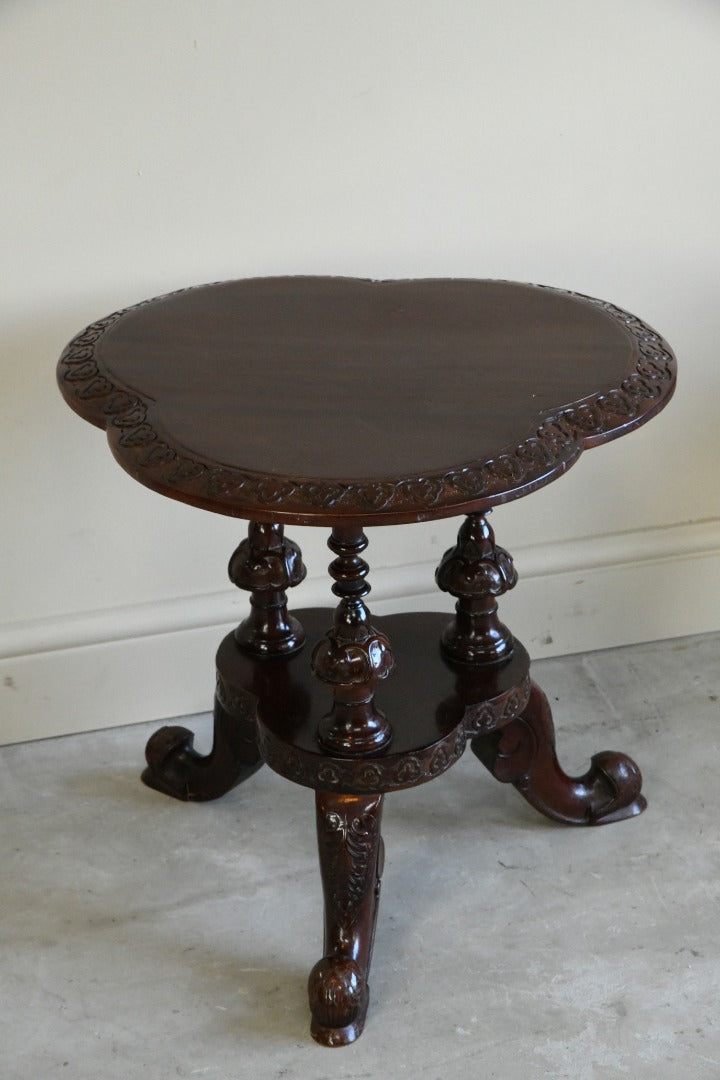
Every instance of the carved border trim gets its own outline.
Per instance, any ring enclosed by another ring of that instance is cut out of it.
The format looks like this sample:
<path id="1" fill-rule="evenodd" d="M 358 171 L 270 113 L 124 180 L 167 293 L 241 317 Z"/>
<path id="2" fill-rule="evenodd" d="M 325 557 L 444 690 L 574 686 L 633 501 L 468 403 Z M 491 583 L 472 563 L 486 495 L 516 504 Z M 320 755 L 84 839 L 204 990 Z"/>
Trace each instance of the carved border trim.
<path id="1" fill-rule="evenodd" d="M 531 686 L 530 675 L 525 674 L 521 682 L 489 700 L 466 706 L 462 720 L 443 737 L 427 747 L 396 754 L 391 753 L 355 759 L 335 756 L 290 744 L 279 738 L 258 719 L 257 733 L 259 750 L 265 762 L 275 771 L 294 782 L 314 789 L 347 794 L 378 794 L 415 786 L 430 781 L 451 767 L 462 755 L 468 740 L 479 734 L 486 734 L 508 724 L 520 715 L 528 703 Z"/>
<path id="2" fill-rule="evenodd" d="M 464 728 L 466 736 L 469 739 L 477 735 L 487 734 L 510 723 L 520 715 L 526 707 L 530 698 L 531 686 L 530 675 L 526 674 L 521 684 L 510 689 L 492 700 L 467 706 L 464 717 Z"/>
<path id="3" fill-rule="evenodd" d="M 380 795 L 363 803 L 346 807 L 339 803 L 328 803 L 326 798 L 324 811 L 318 815 L 318 838 L 322 850 L 321 859 L 328 886 L 324 892 L 331 921 L 343 929 L 342 938 L 350 940 L 355 923 L 364 915 L 361 909 L 364 900 L 373 901 L 372 879 L 379 881 L 377 859 L 380 836 Z"/>
<path id="4" fill-rule="evenodd" d="M 481 501 L 486 507 L 549 481 L 563 466 L 572 462 L 584 449 L 642 423 L 662 407 L 674 389 L 676 363 L 671 349 L 661 336 L 635 316 L 610 303 L 556 288 L 548 290 L 597 306 L 628 332 L 637 344 L 637 368 L 615 389 L 588 397 L 547 417 L 532 436 L 486 460 L 476 459 L 454 469 L 382 481 L 345 482 L 266 475 L 219 465 L 181 453 L 161 438 L 154 427 L 149 403 L 115 384 L 100 368 L 94 355 L 99 340 L 125 313 L 168 298 L 160 297 L 114 313 L 88 326 L 65 347 L 58 365 L 58 382 L 68 403 L 85 418 L 106 430 L 122 465 L 145 485 L 183 500 L 233 515 L 251 517 L 259 511 L 276 520 L 287 517 L 321 519 L 324 513 L 333 516 L 406 517 L 409 521 L 429 512 L 461 512 L 464 507 Z"/>
<path id="5" fill-rule="evenodd" d="M 352 759 L 333 756 L 319 751 L 315 752 L 287 743 L 279 738 L 258 719 L 258 746 L 264 760 L 274 771 L 296 783 L 319 790 L 348 794 L 378 794 L 415 786 L 429 781 L 442 774 L 461 757 L 466 745 L 466 737 L 462 721 L 451 729 L 449 733 L 429 746 L 410 752 Z"/>

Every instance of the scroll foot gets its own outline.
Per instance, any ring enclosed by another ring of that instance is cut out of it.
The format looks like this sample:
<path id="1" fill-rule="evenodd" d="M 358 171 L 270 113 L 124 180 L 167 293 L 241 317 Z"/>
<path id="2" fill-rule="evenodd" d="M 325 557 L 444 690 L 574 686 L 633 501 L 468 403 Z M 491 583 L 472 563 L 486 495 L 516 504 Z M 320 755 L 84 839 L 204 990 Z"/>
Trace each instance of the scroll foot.
<path id="1" fill-rule="evenodd" d="M 356 1040 L 363 1031 L 368 1005 L 368 976 L 374 937 L 384 853 L 380 824 L 383 797 L 378 795 L 369 797 L 316 792 L 318 838 L 325 905 L 325 930 L 324 957 L 312 968 L 307 985 L 312 1015 L 311 1034 L 322 1045 L 332 1047 L 346 1045 Z"/>
<path id="2" fill-rule="evenodd" d="M 152 735 L 146 747 L 147 767 L 141 776 L 145 784 L 167 795 L 185 801 L 206 801 L 218 798 L 258 770 L 262 764 L 256 742 L 254 712 L 244 701 L 232 702 L 233 712 L 227 711 L 216 695 L 214 709 L 214 734 L 212 751 L 204 757 L 193 748 L 194 734 L 186 728 L 179 726 L 165 726 Z"/>
<path id="3" fill-rule="evenodd" d="M 556 756 L 554 728 L 551 711 L 546 697 L 537 685 L 533 683 L 528 705 L 519 717 L 497 731 L 474 738 L 470 746 L 478 758 L 499 781 L 512 783 L 528 802 L 547 817 L 566 824 L 583 825 L 596 825 L 609 823 L 640 814 L 648 804 L 641 793 L 642 779 L 640 771 L 632 759 L 620 753 L 607 751 L 593 755 L 589 771 L 580 777 L 569 777 L 561 769 Z"/>

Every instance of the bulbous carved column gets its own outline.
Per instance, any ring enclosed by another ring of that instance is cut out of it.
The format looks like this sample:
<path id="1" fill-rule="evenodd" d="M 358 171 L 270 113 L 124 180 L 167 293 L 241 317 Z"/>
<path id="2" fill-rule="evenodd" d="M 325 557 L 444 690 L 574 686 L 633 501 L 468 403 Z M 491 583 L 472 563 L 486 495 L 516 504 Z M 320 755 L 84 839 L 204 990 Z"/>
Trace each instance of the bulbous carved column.
<path id="1" fill-rule="evenodd" d="M 436 572 L 436 581 L 439 588 L 458 598 L 455 617 L 442 634 L 441 643 L 444 652 L 450 659 L 473 663 L 496 663 L 507 660 L 512 656 L 513 640 L 511 632 L 498 618 L 496 598 L 516 585 L 517 577 L 510 554 L 495 544 L 494 533 L 485 516 L 471 513 L 460 528 L 456 546 L 445 552 Z"/>
<path id="2" fill-rule="evenodd" d="M 247 539 L 243 540 L 230 559 L 228 570 L 230 578 L 236 586 L 251 592 L 251 612 L 235 631 L 235 639 L 245 652 L 257 656 L 276 656 L 292 654 L 301 648 L 306 637 L 298 620 L 288 614 L 286 589 L 299 584 L 306 574 L 299 547 L 292 541 L 284 537 L 282 525 L 250 522 Z"/>
<path id="3" fill-rule="evenodd" d="M 363 598 L 371 589 L 365 578 L 370 567 L 359 555 L 367 546 L 367 539 L 359 528 L 336 526 L 327 544 L 338 556 L 328 569 L 334 579 L 333 592 L 340 597 L 332 628 L 314 650 L 311 663 L 314 674 L 333 689 L 333 709 L 319 722 L 318 735 L 320 743 L 329 750 L 350 755 L 371 753 L 386 747 L 392 736 L 391 726 L 374 701 L 374 688 L 377 682 L 387 677 L 393 669 L 394 662 L 389 641 L 386 636 L 371 625 Z"/>
<path id="4" fill-rule="evenodd" d="M 203 801 L 218 798 L 260 768 L 263 762 L 257 746 L 255 705 L 252 694 L 233 690 L 227 683 L 218 659 L 217 684 L 214 705 L 213 745 L 210 754 L 203 755 L 194 750 L 194 733 L 185 727 L 175 725 L 162 727 L 150 739 L 146 748 L 147 767 L 142 780 L 149 786 L 178 799 Z M 237 586 L 251 591 L 251 613 L 235 631 L 234 638 L 242 651 L 254 657 L 287 656 L 302 648 L 305 634 L 298 620 L 288 615 L 285 589 L 302 581 L 306 573 L 298 546 L 284 538 L 282 525 L 250 522 L 247 536 L 230 559 L 229 576 Z"/>

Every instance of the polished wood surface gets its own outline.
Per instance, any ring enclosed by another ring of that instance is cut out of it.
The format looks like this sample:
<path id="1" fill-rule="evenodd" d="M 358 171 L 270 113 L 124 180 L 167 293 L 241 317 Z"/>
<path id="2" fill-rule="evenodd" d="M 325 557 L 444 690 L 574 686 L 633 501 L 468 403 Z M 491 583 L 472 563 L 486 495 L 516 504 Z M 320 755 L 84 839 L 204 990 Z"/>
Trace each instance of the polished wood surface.
<path id="1" fill-rule="evenodd" d="M 430 781 L 454 765 L 468 745 L 496 779 L 510 784 L 544 816 L 567 825 L 599 825 L 638 815 L 645 807 L 640 770 L 630 758 L 613 750 L 596 754 L 584 776 L 568 776 L 558 762 L 551 708 L 530 674 L 529 655 L 500 618 L 497 601 L 518 581 L 512 558 L 497 542 L 487 518 L 491 506 L 524 495 L 563 474 L 583 450 L 633 430 L 665 406 L 675 386 L 675 360 L 667 344 L 648 325 L 611 304 L 540 287 L 481 281 L 374 282 L 325 278 L 280 278 L 233 282 L 187 290 L 110 315 L 79 334 L 64 351 L 58 371 L 62 393 L 77 412 L 105 430 L 117 460 L 138 480 L 164 494 L 213 511 L 249 518 L 248 534 L 230 558 L 229 579 L 250 594 L 250 612 L 217 650 L 213 748 L 207 756 L 196 752 L 189 729 L 166 725 L 147 743 L 145 783 L 177 799 L 202 801 L 223 795 L 263 765 L 316 792 L 317 837 L 325 908 L 323 955 L 309 975 L 312 1037 L 325 1046 L 344 1046 L 362 1033 L 369 1004 L 368 982 L 384 857 L 380 823 L 384 795 Z M 456 598 L 455 614 L 417 613 L 374 618 L 366 603 L 370 588 L 364 525 L 425 520 L 463 512 L 467 515 L 435 573 L 438 587 Z M 328 526 L 335 610 L 289 610 L 288 590 L 299 588 L 306 574 L 300 550 L 283 529 L 291 521 Z"/>
<path id="2" fill-rule="evenodd" d="M 305 652 L 264 659 L 245 653 L 232 633 L 223 640 L 217 655 L 218 683 L 215 718 L 216 745 L 205 760 L 188 753 L 186 728 L 163 728 L 154 736 L 148 749 L 149 772 L 144 779 L 160 790 L 184 799 L 215 797 L 246 778 L 264 762 L 286 778 L 316 790 L 318 842 L 325 903 L 324 953 L 309 975 L 312 1037 L 331 1048 L 352 1042 L 363 1031 L 369 1002 L 368 983 L 384 851 L 380 834 L 380 812 L 385 794 L 431 781 L 456 764 L 468 745 L 496 779 L 513 784 L 528 803 L 552 820 L 573 825 L 599 825 L 638 815 L 645 808 L 640 770 L 628 756 L 611 750 L 594 755 L 589 772 L 577 778 L 566 774 L 558 761 L 551 710 L 541 690 L 529 680 L 529 655 L 515 639 L 511 657 L 495 664 L 461 663 L 446 656 L 440 641 L 449 621 L 443 613 L 414 613 L 374 619 L 375 632 L 391 642 L 403 679 L 387 678 L 377 688 L 378 705 L 392 721 L 392 736 L 379 752 L 362 755 L 328 751 L 318 737 L 318 719 L 332 714 L 332 691 L 310 672 Z M 307 635 L 306 651 L 323 644 L 332 611 L 312 608 L 295 612 Z M 228 725 L 233 715 L 237 721 L 235 758 L 228 739 Z M 255 743 L 251 746 L 251 718 L 255 719 Z"/>
<path id="3" fill-rule="evenodd" d="M 374 524 L 413 521 L 484 509 L 530 491 L 562 474 L 583 450 L 632 429 L 653 416 L 672 395 L 676 370 L 671 350 L 653 329 L 614 305 L 549 288 L 495 281 L 445 280 L 375 282 L 357 279 L 300 277 L 252 279 L 192 288 L 115 313 L 85 329 L 67 346 L 59 365 L 59 383 L 68 403 L 85 418 L 106 429 L 118 462 L 141 482 L 165 494 L 211 510 L 261 521 L 331 525 L 351 518 Z"/>
<path id="4" fill-rule="evenodd" d="M 376 632 L 391 642 L 399 671 L 375 686 L 376 705 L 390 721 L 391 737 L 380 753 L 354 754 L 342 749 L 328 750 L 318 737 L 319 719 L 332 714 L 334 689 L 312 674 L 307 657 L 324 641 L 328 625 L 332 625 L 333 613 L 326 609 L 302 609 L 296 613 L 307 634 L 306 654 L 259 663 L 238 649 L 231 634 L 225 638 L 216 656 L 221 699 L 242 702 L 241 716 L 256 711 L 258 743 L 264 760 L 279 773 L 305 786 L 344 793 L 384 793 L 428 782 L 452 766 L 464 752 L 466 736 L 491 731 L 519 713 L 529 699 L 529 657 L 518 642 L 512 662 L 501 665 L 472 666 L 455 663 L 444 656 L 438 641 L 449 618 L 441 612 L 372 617 Z"/>

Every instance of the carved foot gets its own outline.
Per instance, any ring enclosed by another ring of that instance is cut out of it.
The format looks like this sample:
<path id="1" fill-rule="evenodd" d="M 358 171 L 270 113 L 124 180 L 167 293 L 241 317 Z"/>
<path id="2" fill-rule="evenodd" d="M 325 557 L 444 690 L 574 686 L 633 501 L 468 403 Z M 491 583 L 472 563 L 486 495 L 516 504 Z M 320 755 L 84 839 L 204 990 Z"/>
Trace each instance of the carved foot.
<path id="1" fill-rule="evenodd" d="M 567 776 L 561 769 L 556 756 L 554 728 L 550 707 L 544 693 L 533 683 L 528 704 L 522 715 L 496 732 L 476 737 L 471 744 L 473 752 L 498 780 L 512 783 L 529 803 L 546 816 L 562 823 L 578 825 L 596 825 L 609 823 L 640 814 L 647 804 L 641 793 L 642 778 L 639 768 L 629 757 L 619 753 L 606 751 L 595 755 L 588 773 L 576 778 Z"/>
<path id="2" fill-rule="evenodd" d="M 338 795 L 316 792 L 318 839 L 325 905 L 324 956 L 311 971 L 308 983 L 309 999 L 312 1016 L 311 1033 L 317 1042 L 328 1047 L 347 1045 L 357 1039 L 363 1030 L 368 1006 L 368 978 L 375 928 L 385 848 L 379 832 L 383 796 Z"/>
<path id="3" fill-rule="evenodd" d="M 206 801 L 218 798 L 258 770 L 262 764 L 256 742 L 254 714 L 243 702 L 234 702 L 233 715 L 226 710 L 216 696 L 214 710 L 214 734 L 212 751 L 205 757 L 193 748 L 194 734 L 182 726 L 165 726 L 152 735 L 146 747 L 147 767 L 141 776 L 145 784 L 167 795 L 185 801 Z"/>

